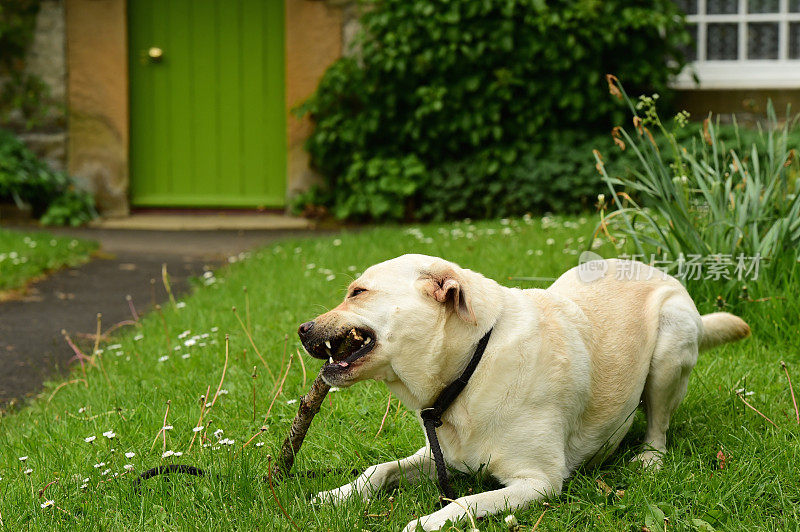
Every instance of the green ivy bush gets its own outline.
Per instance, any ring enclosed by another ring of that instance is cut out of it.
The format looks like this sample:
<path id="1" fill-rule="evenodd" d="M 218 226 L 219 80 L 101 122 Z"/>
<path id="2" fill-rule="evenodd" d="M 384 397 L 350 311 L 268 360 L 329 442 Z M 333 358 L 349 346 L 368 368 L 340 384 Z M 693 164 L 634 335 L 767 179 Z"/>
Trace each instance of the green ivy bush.
<path id="1" fill-rule="evenodd" d="M 0 202 L 13 202 L 20 206 L 30 206 L 34 217 L 39 218 L 43 225 L 80 225 L 87 222 L 96 216 L 93 198 L 88 192 L 78 189 L 72 179 L 65 173 L 52 170 L 47 164 L 39 159 L 12 133 L 0 128 Z"/>
<path id="2" fill-rule="evenodd" d="M 327 204 L 339 218 L 401 219 L 409 216 L 408 205 L 422 205 L 425 178 L 444 183 L 450 176 L 462 175 L 465 185 L 476 185 L 471 197 L 485 202 L 484 189 L 500 190 L 508 184 L 483 184 L 486 180 L 513 178 L 514 172 L 506 169 L 498 178 L 500 168 L 518 163 L 521 169 L 534 162 L 531 146 L 555 143 L 554 132 L 576 128 L 586 131 L 606 130 L 624 115 L 620 103 L 607 99 L 605 73 L 614 72 L 637 90 L 667 94 L 667 80 L 684 65 L 681 48 L 690 40 L 675 2 L 668 0 L 545 1 L 541 0 L 451 0 L 443 3 L 424 0 L 382 0 L 369 2 L 361 18 L 362 31 L 357 40 L 359 56 L 339 59 L 326 72 L 314 96 L 299 109 L 312 117 L 316 127 L 307 142 L 313 165 L 324 175 L 327 187 L 300 198 L 299 202 Z M 491 209 L 515 210 L 527 201 L 507 199 L 508 206 Z M 433 208 L 412 213 L 425 219 L 442 212 Z M 532 183 L 557 168 L 526 177 Z M 401 185 L 380 178 L 392 172 Z M 368 195 L 367 199 L 351 199 L 355 195 Z"/>

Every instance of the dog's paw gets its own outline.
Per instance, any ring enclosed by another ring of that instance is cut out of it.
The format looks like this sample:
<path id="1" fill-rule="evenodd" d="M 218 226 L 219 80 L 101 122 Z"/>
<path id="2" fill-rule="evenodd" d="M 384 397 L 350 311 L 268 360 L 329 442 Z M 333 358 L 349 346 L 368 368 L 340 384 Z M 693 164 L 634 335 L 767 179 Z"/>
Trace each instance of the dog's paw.
<path id="1" fill-rule="evenodd" d="M 415 532 L 420 529 L 426 531 L 437 531 L 442 529 L 448 522 L 448 520 L 441 521 L 437 519 L 431 513 L 431 515 L 416 519 L 408 523 L 402 532 Z"/>
<path id="2" fill-rule="evenodd" d="M 351 496 L 353 489 L 350 483 L 348 484 L 336 489 L 317 493 L 312 499 L 312 504 L 332 504 L 336 505 L 341 503 Z"/>
<path id="3" fill-rule="evenodd" d="M 633 458 L 632 462 L 637 462 L 641 464 L 643 468 L 655 471 L 657 471 L 661 469 L 663 462 L 663 453 L 655 450 L 649 450 L 641 453 Z"/>

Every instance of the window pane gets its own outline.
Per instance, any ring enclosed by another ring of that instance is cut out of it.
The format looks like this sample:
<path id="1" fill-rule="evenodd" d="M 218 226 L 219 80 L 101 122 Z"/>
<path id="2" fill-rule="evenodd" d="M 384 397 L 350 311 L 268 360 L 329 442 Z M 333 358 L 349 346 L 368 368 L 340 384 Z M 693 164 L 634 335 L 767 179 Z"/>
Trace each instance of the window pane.
<path id="1" fill-rule="evenodd" d="M 780 11 L 779 0 L 748 0 L 748 13 L 776 13 Z"/>
<path id="2" fill-rule="evenodd" d="M 788 55 L 790 59 L 800 59 L 800 22 L 794 22 L 789 24 L 789 48 Z"/>
<path id="3" fill-rule="evenodd" d="M 778 59 L 778 23 L 748 23 L 748 59 Z"/>
<path id="4" fill-rule="evenodd" d="M 698 0 L 676 0 L 677 5 L 681 11 L 688 15 L 698 14 Z"/>
<path id="5" fill-rule="evenodd" d="M 738 0 L 707 0 L 707 14 L 733 14 L 738 12 Z"/>
<path id="6" fill-rule="evenodd" d="M 690 43 L 686 46 L 681 48 L 684 54 L 687 61 L 695 61 L 698 59 L 697 52 L 697 45 L 698 29 L 696 24 L 687 24 L 687 30 L 690 35 Z"/>
<path id="7" fill-rule="evenodd" d="M 686 29 L 690 36 L 690 42 L 685 45 L 680 45 L 679 49 L 683 53 L 685 60 L 690 62 L 698 60 L 697 53 L 697 24 L 687 24 Z"/>
<path id="8" fill-rule="evenodd" d="M 725 23 L 723 24 L 708 24 L 707 29 L 707 60 L 733 60 L 737 59 L 738 49 L 738 28 L 736 23 Z"/>
<path id="9" fill-rule="evenodd" d="M 800 12 L 800 0 L 790 0 L 789 3 L 789 11 L 792 12 Z"/>

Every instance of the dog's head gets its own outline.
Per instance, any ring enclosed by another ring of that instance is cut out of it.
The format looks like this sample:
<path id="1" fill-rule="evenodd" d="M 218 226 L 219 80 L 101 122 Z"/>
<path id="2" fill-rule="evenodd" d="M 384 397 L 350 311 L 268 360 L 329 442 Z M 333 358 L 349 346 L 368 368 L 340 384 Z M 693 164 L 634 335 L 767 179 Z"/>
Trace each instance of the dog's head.
<path id="1" fill-rule="evenodd" d="M 405 255 L 373 266 L 350 285 L 343 302 L 335 308 L 300 326 L 297 333 L 310 356 L 324 360 L 323 376 L 330 385 L 348 386 L 360 380 L 371 379 L 391 381 L 421 371 L 432 371 L 436 365 L 434 358 L 440 354 L 446 336 L 471 338 L 477 334 L 478 319 L 473 307 L 475 278 L 482 276 L 439 258 L 421 255 Z"/>

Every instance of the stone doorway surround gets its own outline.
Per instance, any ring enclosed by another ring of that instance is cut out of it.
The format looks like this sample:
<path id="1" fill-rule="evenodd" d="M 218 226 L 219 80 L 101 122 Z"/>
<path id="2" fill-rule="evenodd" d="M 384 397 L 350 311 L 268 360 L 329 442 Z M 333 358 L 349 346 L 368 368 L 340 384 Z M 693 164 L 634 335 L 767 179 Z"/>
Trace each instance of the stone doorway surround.
<path id="1" fill-rule="evenodd" d="M 67 171 L 95 194 L 99 211 L 105 217 L 127 216 L 129 212 L 129 96 L 127 7 L 126 0 L 62 0 L 64 5 L 67 76 L 66 99 L 68 114 Z M 311 130 L 310 120 L 296 118 L 290 111 L 312 94 L 326 68 L 341 55 L 352 36 L 356 10 L 351 0 L 285 0 L 286 100 L 288 153 L 287 158 L 287 189 L 290 196 L 305 189 L 318 178 L 309 165 L 309 158 L 302 145 Z"/>

